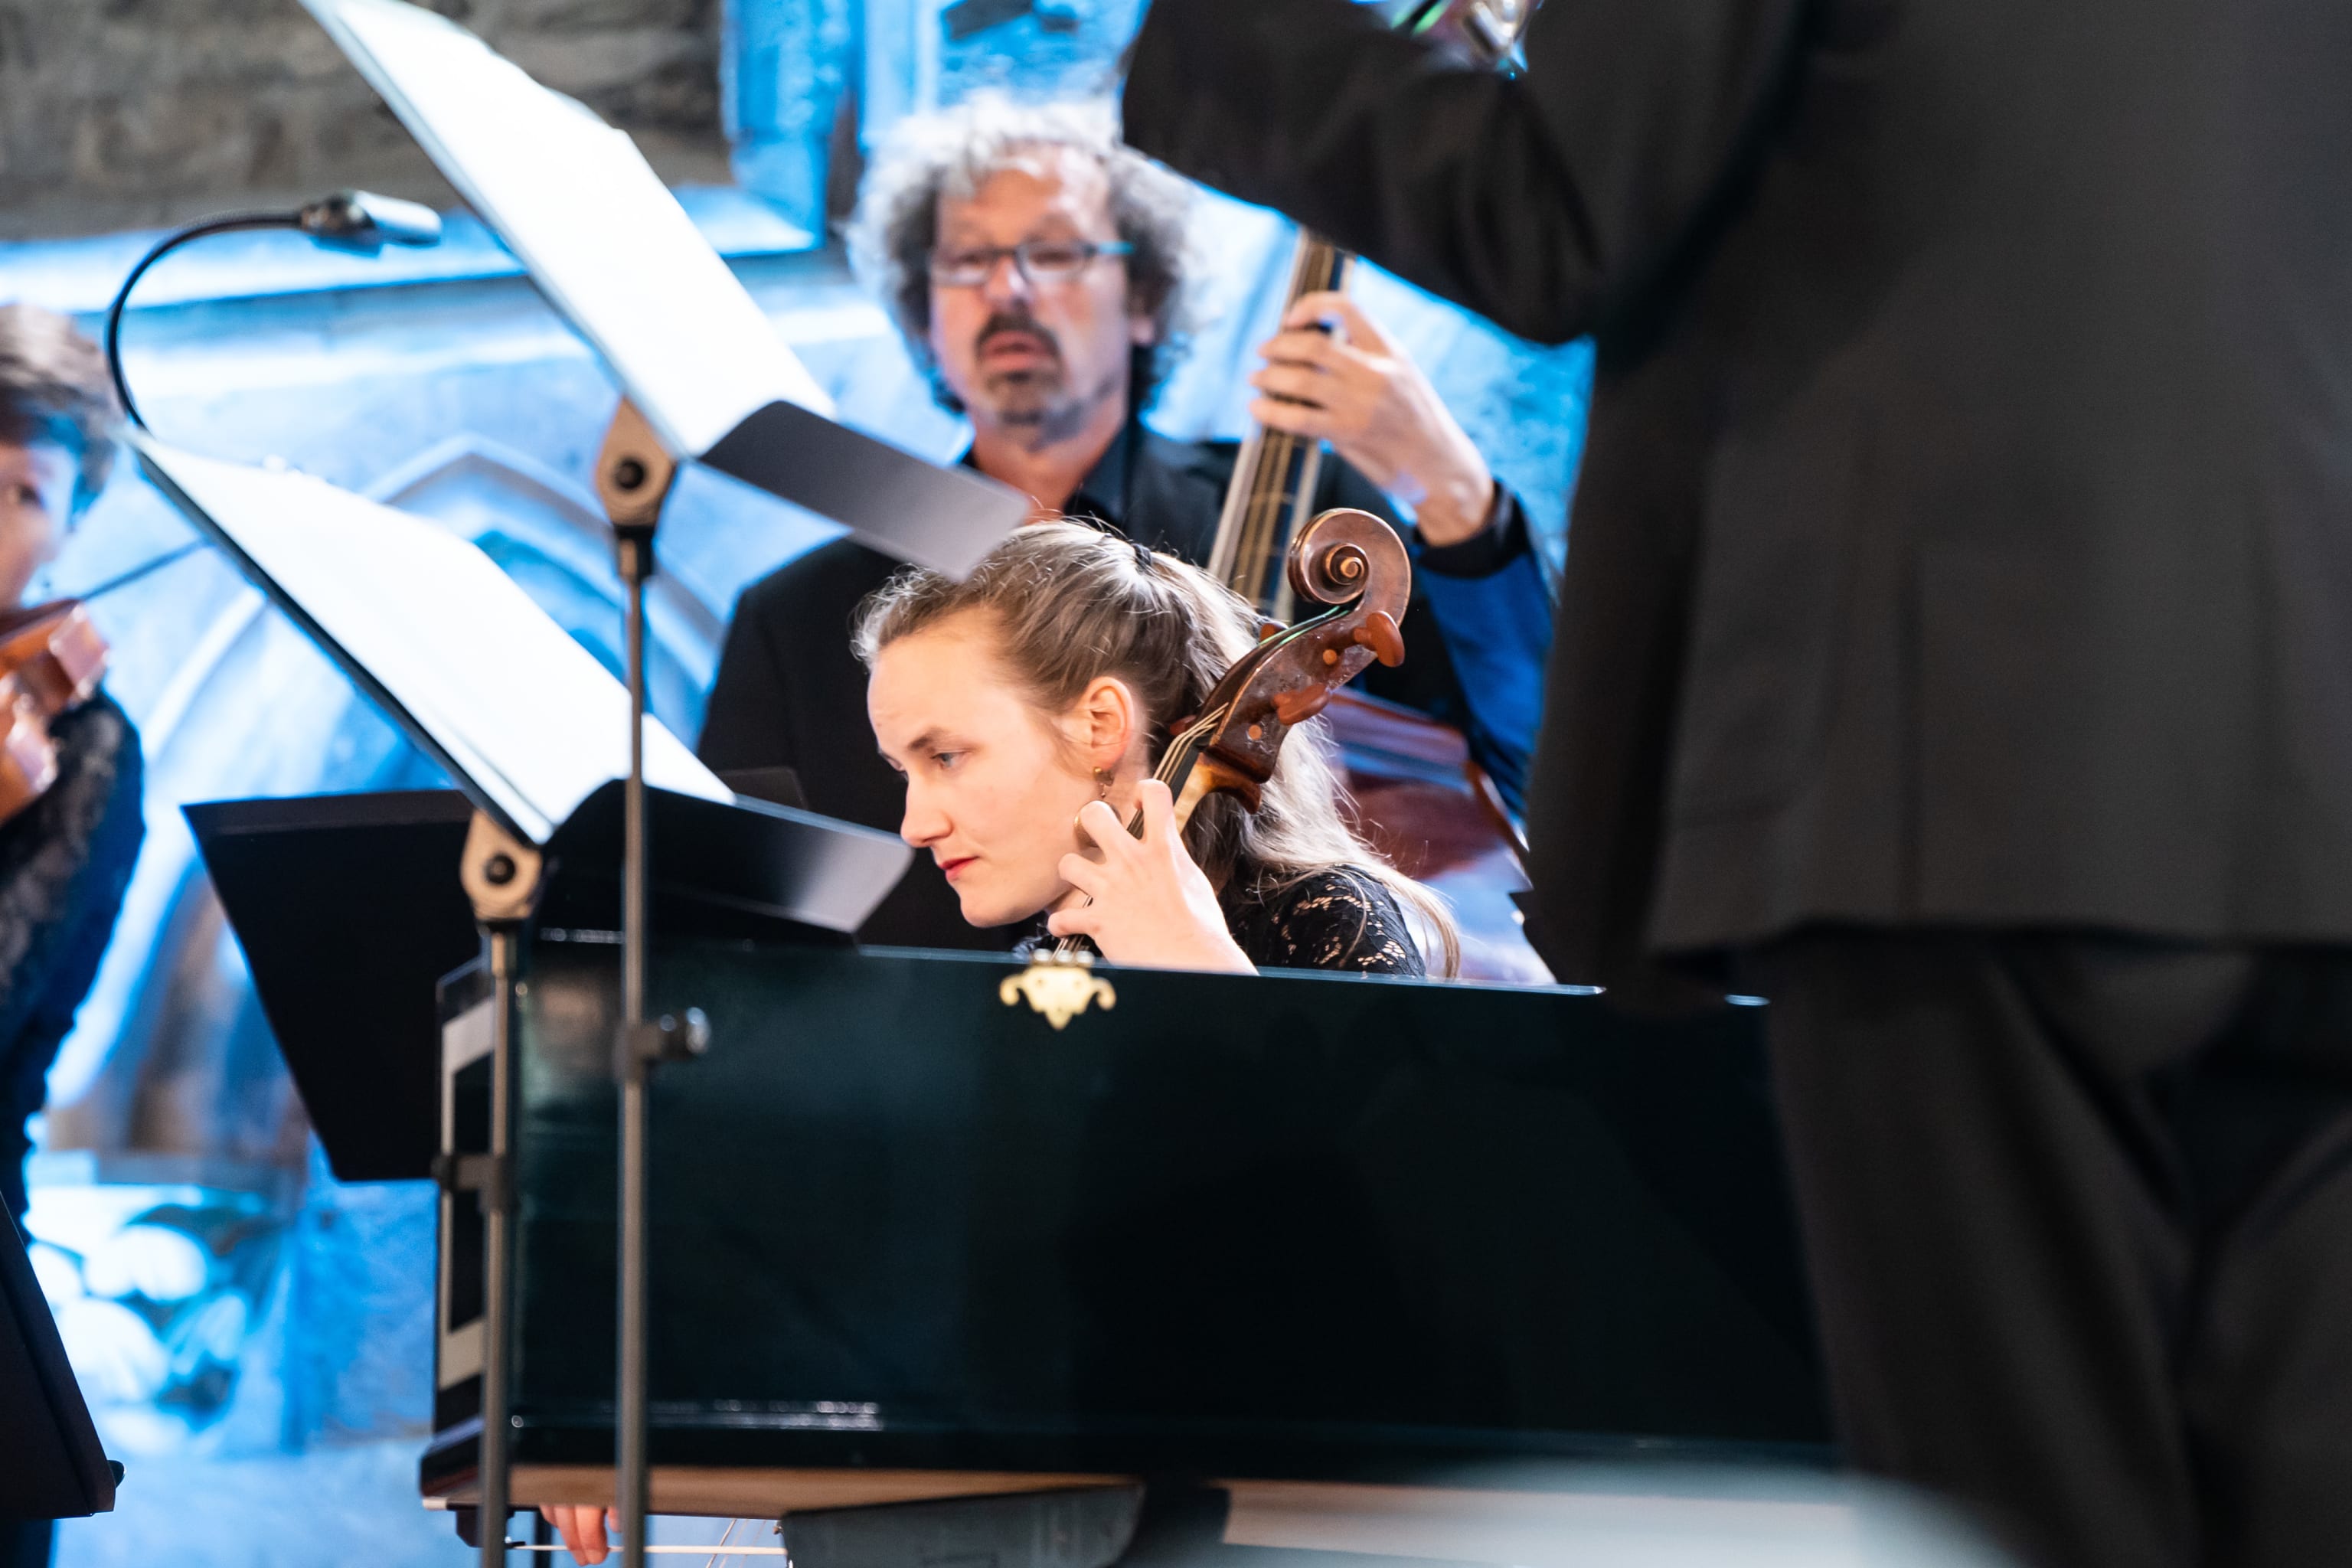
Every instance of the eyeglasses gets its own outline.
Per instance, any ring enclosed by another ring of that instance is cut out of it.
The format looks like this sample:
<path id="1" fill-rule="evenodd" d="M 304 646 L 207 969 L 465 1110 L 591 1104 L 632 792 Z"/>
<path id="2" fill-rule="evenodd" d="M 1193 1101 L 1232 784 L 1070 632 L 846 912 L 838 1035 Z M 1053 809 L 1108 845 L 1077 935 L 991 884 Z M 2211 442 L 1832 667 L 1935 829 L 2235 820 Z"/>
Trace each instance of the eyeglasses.
<path id="1" fill-rule="evenodd" d="M 943 287 L 973 288 L 982 286 L 1003 258 L 1010 257 L 1021 277 L 1034 287 L 1071 281 L 1100 257 L 1125 257 L 1132 254 L 1132 246 L 1125 241 L 1097 242 L 1076 239 L 1030 239 L 1009 247 L 976 247 L 931 254 L 929 270 L 933 282 Z"/>

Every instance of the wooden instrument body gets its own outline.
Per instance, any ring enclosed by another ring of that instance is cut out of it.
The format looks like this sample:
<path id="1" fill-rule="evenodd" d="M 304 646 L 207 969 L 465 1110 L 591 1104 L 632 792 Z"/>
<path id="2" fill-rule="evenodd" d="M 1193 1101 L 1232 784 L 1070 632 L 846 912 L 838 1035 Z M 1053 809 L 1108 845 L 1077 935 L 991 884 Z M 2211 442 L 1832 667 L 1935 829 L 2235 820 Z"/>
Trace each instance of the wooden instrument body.
<path id="1" fill-rule="evenodd" d="M 15 818 L 49 788 L 58 773 L 56 748 L 47 728 L 49 721 L 88 700 L 95 691 L 105 669 L 108 647 L 80 601 L 68 599 L 18 610 L 0 617 L 0 824 Z"/>
<path id="2" fill-rule="evenodd" d="M 1521 836 L 1493 781 L 1474 761 L 1463 732 L 1415 710 L 1350 689 L 1337 693 L 1323 713 L 1346 772 L 1350 826 L 1395 868 L 1444 897 L 1454 917 L 1462 944 L 1461 973 L 1465 979 L 1510 984 L 1549 984 L 1554 978 L 1526 940 L 1513 895 L 1528 888 Z"/>
<path id="3" fill-rule="evenodd" d="M 1475 763 L 1462 732 L 1442 722 L 1344 691 L 1333 691 L 1321 708 L 1341 752 L 1359 835 L 1392 864 L 1446 896 L 1464 935 L 1462 973 L 1465 978 L 1540 984 L 1553 978 L 1525 940 L 1511 895 L 1528 887 L 1518 831 L 1491 778 Z M 1229 487 L 1208 569 L 1276 623 L 1290 620 L 1298 603 L 1281 565 L 1293 538 L 1303 539 L 1319 472 L 1321 444 L 1259 426 L 1245 441 Z M 1302 232 L 1285 307 L 1309 292 L 1342 287 L 1350 258 L 1324 238 Z M 1404 750 L 1422 763 L 1401 778 L 1380 754 L 1418 725 Z M 1442 756 L 1452 760 L 1433 770 L 1428 761 Z"/>
<path id="4" fill-rule="evenodd" d="M 1511 894 L 1527 889 L 1524 843 L 1495 783 L 1474 760 L 1461 731 L 1408 710 L 1342 690 L 1323 710 L 1345 765 L 1358 834 L 1399 868 L 1447 896 L 1462 931 L 1464 978 L 1542 984 L 1554 978 L 1526 941 Z M 1209 565 L 1212 574 L 1276 621 L 1290 621 L 1296 609 L 1279 567 L 1289 540 L 1307 526 L 1319 474 L 1322 444 L 1256 426 L 1246 438 L 1230 483 Z M 1401 30 L 1433 39 L 1489 68 L 1506 68 L 1538 0 L 1426 0 L 1391 16 Z M 1300 232 L 1284 311 L 1306 294 L 1343 289 L 1353 258 L 1319 235 Z M 1394 765 L 1400 755 L 1412 760 L 1402 772 Z"/>

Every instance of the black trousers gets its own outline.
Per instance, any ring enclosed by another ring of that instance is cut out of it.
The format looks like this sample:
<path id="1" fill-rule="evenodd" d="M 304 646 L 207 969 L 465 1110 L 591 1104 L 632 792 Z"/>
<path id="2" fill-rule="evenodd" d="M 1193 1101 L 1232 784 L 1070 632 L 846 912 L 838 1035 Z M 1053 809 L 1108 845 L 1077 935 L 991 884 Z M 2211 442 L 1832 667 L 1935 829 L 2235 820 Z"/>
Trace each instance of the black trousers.
<path id="1" fill-rule="evenodd" d="M 1746 980 L 1770 998 L 1770 1046 L 1841 1436 L 1858 1467 L 1935 1489 L 1972 1506 L 2033 1561 L 2064 1568 L 2300 1568 L 2352 1561 L 2352 949 L 2200 949 L 2083 935 L 1807 930 L 1747 957 Z"/>

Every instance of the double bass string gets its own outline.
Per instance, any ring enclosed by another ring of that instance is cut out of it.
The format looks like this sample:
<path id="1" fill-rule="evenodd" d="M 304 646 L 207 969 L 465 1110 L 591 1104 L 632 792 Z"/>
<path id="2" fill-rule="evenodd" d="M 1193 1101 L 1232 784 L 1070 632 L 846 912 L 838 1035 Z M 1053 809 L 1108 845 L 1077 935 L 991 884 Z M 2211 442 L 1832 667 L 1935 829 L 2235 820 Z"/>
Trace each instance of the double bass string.
<path id="1" fill-rule="evenodd" d="M 1260 424 L 1244 451 L 1246 472 L 1236 472 L 1235 484 L 1245 485 L 1234 540 L 1220 539 L 1212 558 L 1226 584 L 1265 613 L 1279 615 L 1284 594 L 1277 568 L 1285 554 L 1289 533 L 1311 506 L 1321 445 Z M 1284 313 L 1307 294 L 1339 287 L 1347 258 L 1328 241 L 1310 232 L 1302 232 L 1285 300 Z"/>

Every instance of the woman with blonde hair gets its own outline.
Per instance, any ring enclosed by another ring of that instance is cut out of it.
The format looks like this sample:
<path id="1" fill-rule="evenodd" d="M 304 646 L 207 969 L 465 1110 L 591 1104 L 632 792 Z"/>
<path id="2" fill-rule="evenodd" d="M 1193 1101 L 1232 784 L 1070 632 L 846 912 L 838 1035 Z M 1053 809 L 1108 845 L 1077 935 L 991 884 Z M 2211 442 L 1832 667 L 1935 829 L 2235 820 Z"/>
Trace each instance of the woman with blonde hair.
<path id="1" fill-rule="evenodd" d="M 1428 968 L 1412 931 L 1416 923 L 1439 944 L 1448 974 L 1459 961 L 1454 924 L 1441 900 L 1385 863 L 1349 829 L 1319 722 L 1294 731 L 1254 814 L 1229 794 L 1205 796 L 1179 833 L 1168 787 L 1150 777 L 1172 734 L 1257 637 L 1252 609 L 1195 567 L 1090 527 L 1060 521 L 1017 530 L 962 583 L 920 570 L 899 574 L 863 605 L 855 644 L 869 672 L 868 710 L 883 755 L 908 781 L 902 837 L 932 854 L 974 926 L 1003 925 L 1045 913 L 1052 937 L 1084 936 L 1118 963 L 1244 972 L 1265 967 L 1420 974 Z M 1140 809 L 1140 838 L 1124 826 Z"/>

